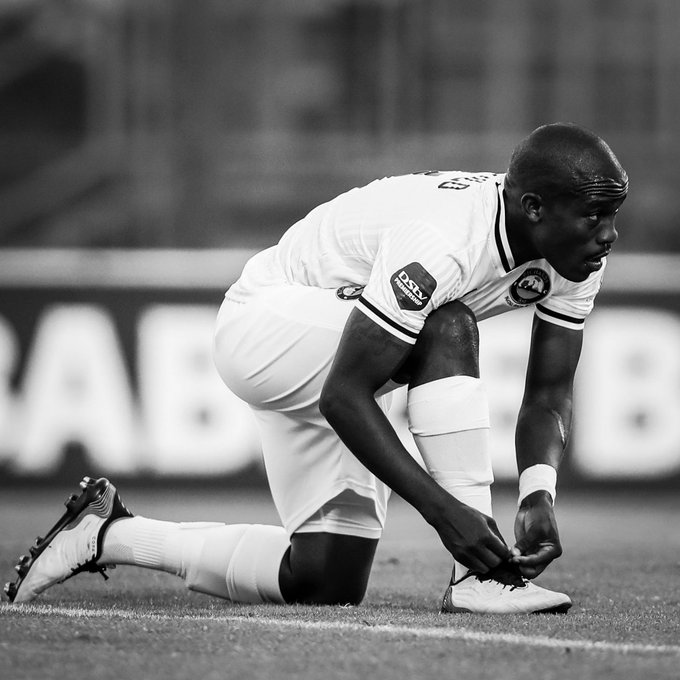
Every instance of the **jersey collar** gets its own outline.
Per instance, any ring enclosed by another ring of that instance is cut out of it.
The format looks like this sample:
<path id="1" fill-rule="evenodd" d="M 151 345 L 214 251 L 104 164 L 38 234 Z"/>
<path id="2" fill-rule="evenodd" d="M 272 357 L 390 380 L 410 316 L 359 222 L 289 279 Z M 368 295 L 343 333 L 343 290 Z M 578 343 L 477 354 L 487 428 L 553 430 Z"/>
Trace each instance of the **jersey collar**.
<path id="1" fill-rule="evenodd" d="M 514 258 L 509 243 L 506 229 L 505 216 L 505 209 L 503 197 L 503 186 L 502 181 L 496 183 L 496 198 L 497 202 L 496 206 L 493 231 L 493 243 L 492 252 L 494 256 L 495 264 L 505 273 L 512 271 L 515 267 Z"/>

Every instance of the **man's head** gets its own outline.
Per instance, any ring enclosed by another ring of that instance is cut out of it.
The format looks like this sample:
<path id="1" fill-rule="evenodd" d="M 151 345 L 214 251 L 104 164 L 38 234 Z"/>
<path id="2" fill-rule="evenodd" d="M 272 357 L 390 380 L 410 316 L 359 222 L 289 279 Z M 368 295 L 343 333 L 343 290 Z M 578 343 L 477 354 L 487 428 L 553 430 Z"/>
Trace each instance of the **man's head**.
<path id="1" fill-rule="evenodd" d="M 618 236 L 614 226 L 615 214 L 626 196 L 628 188 L 628 176 L 607 144 L 595 134 L 576 125 L 557 123 L 539 127 L 518 145 L 512 154 L 505 182 L 509 220 L 520 227 L 514 234 L 518 251 L 545 258 L 565 279 L 582 281 L 602 266 L 602 260 Z"/>

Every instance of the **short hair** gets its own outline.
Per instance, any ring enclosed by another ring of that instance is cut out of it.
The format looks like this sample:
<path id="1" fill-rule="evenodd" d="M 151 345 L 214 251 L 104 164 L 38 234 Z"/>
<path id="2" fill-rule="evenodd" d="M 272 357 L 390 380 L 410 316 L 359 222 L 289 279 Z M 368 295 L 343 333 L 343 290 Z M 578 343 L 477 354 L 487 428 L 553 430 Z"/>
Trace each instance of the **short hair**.
<path id="1" fill-rule="evenodd" d="M 593 132 L 572 123 L 555 123 L 539 127 L 517 145 L 511 156 L 505 182 L 507 189 L 521 193 L 536 193 L 548 200 L 580 194 L 597 194 L 613 198 L 626 196 L 628 181 L 627 174 L 606 142 Z"/>

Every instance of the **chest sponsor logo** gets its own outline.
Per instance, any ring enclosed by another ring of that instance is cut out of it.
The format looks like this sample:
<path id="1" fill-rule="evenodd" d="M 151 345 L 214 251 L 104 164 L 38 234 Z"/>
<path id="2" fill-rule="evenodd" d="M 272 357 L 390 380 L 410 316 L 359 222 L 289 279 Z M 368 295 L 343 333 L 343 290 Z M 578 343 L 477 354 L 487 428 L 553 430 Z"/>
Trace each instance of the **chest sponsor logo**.
<path id="1" fill-rule="evenodd" d="M 358 299 L 361 295 L 365 287 L 364 285 L 346 285 L 342 286 L 336 290 L 336 295 L 339 299 L 344 300 L 353 300 Z"/>
<path id="2" fill-rule="evenodd" d="M 547 272 L 539 268 L 528 268 L 511 284 L 509 294 L 506 298 L 506 302 L 513 307 L 533 304 L 545 298 L 550 293 L 550 279 Z"/>
<path id="3" fill-rule="evenodd" d="M 435 278 L 418 262 L 412 262 L 392 275 L 390 282 L 398 304 L 401 309 L 415 311 L 423 309 L 430 299 L 437 285 Z"/>

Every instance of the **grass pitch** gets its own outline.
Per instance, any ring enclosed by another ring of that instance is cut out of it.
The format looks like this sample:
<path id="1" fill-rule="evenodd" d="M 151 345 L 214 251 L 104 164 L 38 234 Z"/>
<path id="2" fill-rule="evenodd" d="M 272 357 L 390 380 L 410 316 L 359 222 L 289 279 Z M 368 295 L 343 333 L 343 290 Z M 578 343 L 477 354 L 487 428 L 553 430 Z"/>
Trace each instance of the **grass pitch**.
<path id="1" fill-rule="evenodd" d="M 379 548 L 366 599 L 360 607 L 258 606 L 231 604 L 186 591 L 181 581 L 169 575 L 124 566 L 113 571 L 108 582 L 93 574 L 83 574 L 49 591 L 34 605 L 0 606 L 0 677 L 7 680 L 77 677 L 163 679 L 274 678 L 347 679 L 456 678 L 627 679 L 680 679 L 680 497 L 673 492 L 565 491 L 559 497 L 557 511 L 565 553 L 537 582 L 570 593 L 575 604 L 567 615 L 507 616 L 439 615 L 439 603 L 449 577 L 450 560 L 432 529 L 399 498 L 392 501 L 386 531 Z M 258 491 L 147 490 L 122 486 L 121 494 L 133 512 L 160 519 L 279 523 L 268 495 Z M 61 502 L 76 488 L 60 487 L 47 490 L 1 489 L 0 569 L 6 580 L 13 579 L 13 565 L 37 535 L 49 528 L 62 510 Z M 495 509 L 502 532 L 511 541 L 515 494 L 496 492 Z"/>

